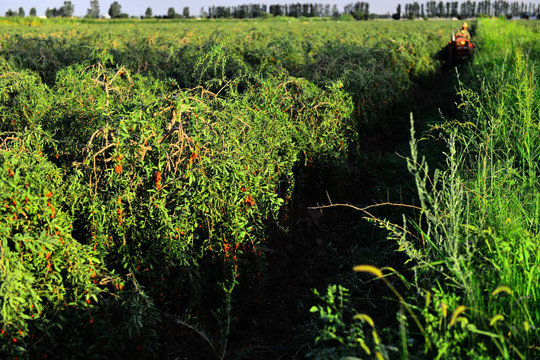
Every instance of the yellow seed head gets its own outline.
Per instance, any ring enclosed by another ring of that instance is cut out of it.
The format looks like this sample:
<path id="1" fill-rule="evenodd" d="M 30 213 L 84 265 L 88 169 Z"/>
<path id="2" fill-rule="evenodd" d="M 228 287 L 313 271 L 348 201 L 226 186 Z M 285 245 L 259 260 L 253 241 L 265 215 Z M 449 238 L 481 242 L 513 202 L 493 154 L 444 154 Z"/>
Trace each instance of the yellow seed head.
<path id="1" fill-rule="evenodd" d="M 366 322 L 371 325 L 370 326 L 374 327 L 374 320 L 373 322 L 372 318 L 365 314 L 358 314 L 354 316 L 354 319 L 361 320 Z"/>
<path id="2" fill-rule="evenodd" d="M 454 311 L 450 322 L 449 327 L 452 327 L 455 323 L 459 315 L 465 311 L 466 309 L 466 307 L 462 305 L 460 305 Z"/>
<path id="3" fill-rule="evenodd" d="M 381 270 L 376 267 L 369 265 L 358 265 L 353 268 L 354 271 L 359 272 L 366 272 L 370 273 L 379 278 L 382 278 L 383 276 Z"/>
<path id="4" fill-rule="evenodd" d="M 498 321 L 504 321 L 504 316 L 500 314 L 498 314 L 494 316 L 490 321 L 490 326 L 492 326 Z"/>
<path id="5" fill-rule="evenodd" d="M 506 293 L 510 295 L 512 294 L 512 290 L 507 286 L 503 286 L 505 285 L 497 287 L 492 293 L 492 296 L 494 296 L 502 292 Z"/>

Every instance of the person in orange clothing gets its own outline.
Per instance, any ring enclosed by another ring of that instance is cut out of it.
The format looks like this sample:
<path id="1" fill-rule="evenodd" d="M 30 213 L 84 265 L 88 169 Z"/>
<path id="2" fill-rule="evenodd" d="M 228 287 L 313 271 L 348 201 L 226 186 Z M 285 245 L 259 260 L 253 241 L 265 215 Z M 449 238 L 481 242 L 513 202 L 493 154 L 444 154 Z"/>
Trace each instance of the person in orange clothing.
<path id="1" fill-rule="evenodd" d="M 463 37 L 467 39 L 470 39 L 470 34 L 468 30 L 468 26 L 467 22 L 464 22 L 462 25 L 461 29 L 457 32 L 456 37 Z"/>

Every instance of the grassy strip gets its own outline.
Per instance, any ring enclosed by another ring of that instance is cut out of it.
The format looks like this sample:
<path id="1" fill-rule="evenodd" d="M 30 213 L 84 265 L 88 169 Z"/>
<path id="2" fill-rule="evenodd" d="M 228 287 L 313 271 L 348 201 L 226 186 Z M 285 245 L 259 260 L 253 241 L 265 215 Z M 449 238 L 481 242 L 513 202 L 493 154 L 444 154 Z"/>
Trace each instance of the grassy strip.
<path id="1" fill-rule="evenodd" d="M 482 49 L 469 69 L 474 76 L 467 77 L 460 91 L 467 122 L 449 126 L 447 169 L 430 177 L 416 154 L 415 145 L 412 141 L 412 158 L 408 165 L 415 175 L 423 210 L 417 222 L 423 243 L 403 241 L 403 245 L 418 264 L 417 271 L 422 273 L 422 287 L 430 289 L 423 312 L 426 328 L 426 336 L 432 340 L 437 357 L 533 358 L 538 356 L 540 308 L 538 302 L 540 258 L 539 224 L 540 198 L 538 178 L 540 151 L 540 128 L 538 124 L 538 107 L 540 96 L 535 84 L 538 78 L 535 61 L 526 55 L 524 46 L 535 36 L 530 29 L 511 22 L 488 20 L 481 20 L 478 27 L 479 40 Z M 512 34 L 511 38 L 519 41 L 510 40 L 505 34 Z"/>
<path id="2" fill-rule="evenodd" d="M 343 314 L 350 313 L 346 289 L 330 287 L 321 299 L 328 305 L 311 308 L 326 322 L 316 342 L 327 345 L 315 349 L 311 355 L 317 359 L 339 358 L 350 355 L 377 358 L 422 358 L 453 359 L 538 358 L 540 354 L 540 305 L 539 301 L 540 241 L 540 187 L 538 177 L 540 170 L 540 127 L 538 123 L 540 92 L 536 86 L 538 80 L 536 35 L 534 26 L 500 20 L 484 19 L 478 22 L 477 39 L 480 50 L 462 80 L 460 90 L 464 120 L 448 122 L 442 128 L 446 129 L 447 152 L 445 169 L 432 171 L 419 153 L 414 131 L 412 131 L 411 156 L 408 162 L 409 171 L 414 175 L 421 211 L 406 221 L 407 226 L 399 226 L 384 220 L 375 220 L 388 230 L 413 262 L 414 281 L 401 280 L 410 288 L 411 294 L 407 299 L 387 280 L 397 273 L 392 269 L 379 269 L 368 265 L 358 266 L 354 270 L 375 276 L 375 281 L 383 281 L 394 293 L 401 306 L 395 326 L 388 330 L 383 341 L 373 322 L 363 314 L 348 318 Z M 342 344 L 333 348 L 326 340 Z"/>

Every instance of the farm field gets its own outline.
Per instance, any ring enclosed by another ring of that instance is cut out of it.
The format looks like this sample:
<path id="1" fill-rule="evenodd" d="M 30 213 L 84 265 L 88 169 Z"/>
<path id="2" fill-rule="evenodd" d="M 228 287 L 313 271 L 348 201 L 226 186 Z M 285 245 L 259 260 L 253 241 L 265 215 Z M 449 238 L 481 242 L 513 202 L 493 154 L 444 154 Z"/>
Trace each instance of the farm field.
<path id="1" fill-rule="evenodd" d="M 49 20 L 0 18 L 0 353 L 3 358 L 118 358 L 241 359 L 442 358 L 531 359 L 540 357 L 539 258 L 540 183 L 539 178 L 540 139 L 538 73 L 538 23 L 480 18 L 473 27 L 477 51 L 472 61 L 454 68 L 446 68 L 444 48 L 459 21 L 333 21 L 284 18 L 260 21 Z"/>

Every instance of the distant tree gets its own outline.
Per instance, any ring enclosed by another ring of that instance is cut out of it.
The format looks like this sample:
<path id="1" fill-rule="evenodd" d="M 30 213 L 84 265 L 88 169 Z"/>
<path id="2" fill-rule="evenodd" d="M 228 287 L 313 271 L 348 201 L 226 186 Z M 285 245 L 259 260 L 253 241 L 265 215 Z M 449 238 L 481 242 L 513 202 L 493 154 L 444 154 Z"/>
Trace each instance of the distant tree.
<path id="1" fill-rule="evenodd" d="M 61 8 L 59 9 L 57 9 L 56 7 L 52 9 L 47 8 L 46 13 L 45 13 L 47 17 L 55 17 L 62 16 Z"/>
<path id="2" fill-rule="evenodd" d="M 426 10 L 426 15 L 428 18 L 432 18 L 436 16 L 437 12 L 437 5 L 436 1 L 428 1 L 425 6 Z"/>
<path id="3" fill-rule="evenodd" d="M 232 12 L 230 7 L 221 6 L 217 6 L 215 9 L 216 12 L 215 17 L 220 18 L 231 18 L 232 16 Z"/>
<path id="4" fill-rule="evenodd" d="M 337 5 L 334 4 L 332 8 L 332 17 L 337 18 L 340 16 L 340 15 Z"/>
<path id="5" fill-rule="evenodd" d="M 310 11 L 310 4 L 304 4 L 302 5 L 301 16 L 305 17 L 309 17 Z"/>
<path id="6" fill-rule="evenodd" d="M 244 18 L 246 17 L 246 13 L 245 6 L 243 5 L 241 5 L 234 8 L 232 16 L 235 18 L 240 19 Z"/>
<path id="7" fill-rule="evenodd" d="M 294 17 L 298 17 L 302 16 L 302 5 L 299 3 L 295 3 L 297 4 L 292 4 L 289 8 L 289 16 Z"/>
<path id="8" fill-rule="evenodd" d="M 100 14 L 99 0 L 91 0 L 90 3 L 90 7 L 91 8 L 87 9 L 87 17 L 94 18 L 98 18 Z"/>
<path id="9" fill-rule="evenodd" d="M 63 17 L 72 17 L 73 15 L 74 10 L 74 6 L 71 1 L 64 1 L 64 5 L 59 9 L 60 13 L 59 15 Z"/>
<path id="10" fill-rule="evenodd" d="M 248 14 L 249 14 L 249 18 L 258 18 L 262 11 L 261 6 L 257 4 L 250 4 Z M 309 4 L 307 8 L 306 16 L 309 16 Z"/>
<path id="11" fill-rule="evenodd" d="M 511 18 L 510 9 L 510 4 L 506 1 L 505 1 L 500 0 L 493 3 L 493 8 L 494 16 L 498 17 L 501 16 L 510 16 Z M 529 12 L 527 10 L 527 5 L 525 5 L 525 12 Z"/>
<path id="12" fill-rule="evenodd" d="M 29 16 L 34 16 L 34 18 L 37 14 L 36 10 L 34 7 L 30 9 Z"/>
<path id="13" fill-rule="evenodd" d="M 317 4 L 315 4 L 311 3 L 310 5 L 309 3 L 309 17 L 316 17 L 320 16 L 318 14 L 319 12 Z"/>
<path id="14" fill-rule="evenodd" d="M 24 7 L 19 7 L 18 12 L 18 16 L 21 17 L 25 17 L 25 12 L 23 8 Z"/>
<path id="15" fill-rule="evenodd" d="M 414 2 L 413 6 L 414 14 L 417 18 L 420 18 L 421 16 L 422 11 L 422 7 L 418 2 Z"/>
<path id="16" fill-rule="evenodd" d="M 116 1 L 114 1 L 110 6 L 108 13 L 111 18 L 120 18 L 122 14 L 121 9 L 121 5 Z"/>
<path id="17" fill-rule="evenodd" d="M 400 20 L 401 18 L 401 4 L 398 4 L 397 6 L 396 13 L 392 15 L 392 18 L 395 20 Z"/>
<path id="18" fill-rule="evenodd" d="M 461 3 L 460 13 L 460 17 L 463 19 L 468 18 L 474 18 L 476 15 L 476 2 L 470 0 L 465 2 Z"/>
<path id="19" fill-rule="evenodd" d="M 517 2 L 512 2 L 510 9 L 512 16 L 519 16 L 521 15 L 519 9 L 519 3 Z"/>
<path id="20" fill-rule="evenodd" d="M 473 1 L 474 2 L 467 1 L 467 3 L 471 3 L 471 5 L 469 7 L 470 14 L 469 17 L 472 18 L 476 17 L 477 15 L 477 3 Z"/>
<path id="21" fill-rule="evenodd" d="M 190 11 L 189 7 L 185 7 L 184 6 L 183 11 L 182 13 L 185 18 L 190 18 Z"/>
<path id="22" fill-rule="evenodd" d="M 208 17 L 208 13 L 206 12 L 204 7 L 201 7 L 200 12 L 200 17 L 202 18 L 206 18 Z"/>
<path id="23" fill-rule="evenodd" d="M 10 10 L 6 11 L 5 16 L 7 17 L 11 17 L 16 15 L 16 14 L 13 10 L 9 9 Z"/>
<path id="24" fill-rule="evenodd" d="M 330 17 L 330 4 L 326 4 L 324 5 L 323 16 L 326 17 Z"/>
<path id="25" fill-rule="evenodd" d="M 445 10 L 444 3 L 441 1 L 440 1 L 437 8 L 437 16 L 441 18 L 445 17 Z"/>
<path id="26" fill-rule="evenodd" d="M 453 1 L 451 4 L 451 12 L 450 16 L 453 17 L 451 18 L 458 17 L 459 11 L 458 13 L 458 9 L 459 3 L 457 1 Z"/>
<path id="27" fill-rule="evenodd" d="M 170 18 L 171 19 L 176 17 L 176 13 L 174 7 L 170 7 L 168 10 L 167 14 L 167 18 Z"/>
<path id="28" fill-rule="evenodd" d="M 151 8 L 149 6 L 146 10 L 145 14 L 145 18 L 149 18 L 153 17 L 153 12 Z"/>
<path id="29" fill-rule="evenodd" d="M 349 14 L 350 14 L 357 20 L 367 20 L 369 17 L 369 3 L 365 2 L 355 2 L 357 3 L 352 3 L 345 6 L 344 9 L 344 13 Z"/>

